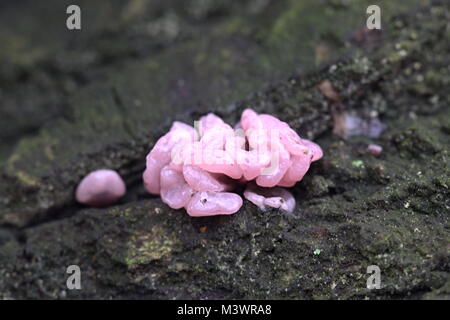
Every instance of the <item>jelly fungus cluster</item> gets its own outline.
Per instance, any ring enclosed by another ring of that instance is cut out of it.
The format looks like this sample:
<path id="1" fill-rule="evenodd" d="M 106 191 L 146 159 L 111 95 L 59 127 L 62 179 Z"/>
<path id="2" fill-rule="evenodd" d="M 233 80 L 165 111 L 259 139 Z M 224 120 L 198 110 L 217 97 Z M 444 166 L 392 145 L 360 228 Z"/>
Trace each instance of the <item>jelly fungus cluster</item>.
<path id="1" fill-rule="evenodd" d="M 295 207 L 295 200 L 291 193 L 282 187 L 291 187 L 301 180 L 308 170 L 312 162 L 321 158 L 323 154 L 320 146 L 299 136 L 288 124 L 268 114 L 259 114 L 248 108 L 242 113 L 240 122 L 233 128 L 217 116 L 211 113 L 202 117 L 192 126 L 179 122 L 174 122 L 169 132 L 158 140 L 146 158 L 146 169 L 143 175 L 144 184 L 148 192 L 160 195 L 163 202 L 175 209 L 185 208 L 189 216 L 206 216 L 235 213 L 240 209 L 243 203 L 241 196 L 231 191 L 244 187 L 244 197 L 262 209 L 268 206 L 292 212 Z"/>

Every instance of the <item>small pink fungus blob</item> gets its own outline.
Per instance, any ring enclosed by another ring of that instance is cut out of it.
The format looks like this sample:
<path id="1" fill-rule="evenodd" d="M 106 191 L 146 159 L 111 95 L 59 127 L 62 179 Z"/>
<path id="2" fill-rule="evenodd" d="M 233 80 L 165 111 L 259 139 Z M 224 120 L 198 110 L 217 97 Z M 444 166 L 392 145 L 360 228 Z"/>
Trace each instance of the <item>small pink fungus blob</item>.
<path id="1" fill-rule="evenodd" d="M 375 144 L 369 144 L 367 148 L 367 152 L 374 156 L 379 156 L 383 150 L 382 146 Z"/>
<path id="2" fill-rule="evenodd" d="M 245 198 L 263 210 L 266 210 L 266 206 L 275 208 L 279 208 L 283 210 L 288 212 L 292 212 L 295 208 L 296 203 L 295 199 L 291 193 L 287 190 L 283 188 L 278 187 L 268 188 L 262 188 L 257 186 L 253 184 L 249 184 L 247 188 L 244 192 Z"/>
<path id="3" fill-rule="evenodd" d="M 291 193 L 282 187 L 292 187 L 305 176 L 312 162 L 319 160 L 323 155 L 322 149 L 316 143 L 302 138 L 286 123 L 269 114 L 259 114 L 249 108 L 242 113 L 240 122 L 232 127 L 216 115 L 211 113 L 202 117 L 192 126 L 179 122 L 174 122 L 168 133 L 158 140 L 146 158 L 146 169 L 143 174 L 144 185 L 148 192 L 161 195 L 162 201 L 174 209 L 185 208 L 188 214 L 195 217 L 237 213 L 244 201 L 237 193 L 232 192 L 237 186 L 248 185 L 243 196 L 263 210 L 268 206 L 291 212 L 295 209 L 295 200 Z"/>
<path id="4" fill-rule="evenodd" d="M 94 207 L 107 207 L 117 202 L 121 197 L 125 195 L 126 187 L 124 182 L 117 172 L 109 169 L 101 169 L 92 172 L 85 176 L 77 187 L 75 195 L 78 202 Z"/>

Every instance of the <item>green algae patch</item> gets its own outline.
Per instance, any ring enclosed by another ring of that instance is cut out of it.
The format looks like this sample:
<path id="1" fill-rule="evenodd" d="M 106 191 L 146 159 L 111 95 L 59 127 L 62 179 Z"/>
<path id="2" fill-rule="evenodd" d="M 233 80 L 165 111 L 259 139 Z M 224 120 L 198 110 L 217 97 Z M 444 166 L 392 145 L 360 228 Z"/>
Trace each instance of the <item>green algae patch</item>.
<path id="1" fill-rule="evenodd" d="M 0 32 L 0 42 L 4 44 L 0 53 L 0 60 L 7 61 L 13 65 L 18 68 L 28 68 L 34 66 L 35 63 L 45 57 L 48 53 L 45 49 L 41 47 L 37 47 L 32 45 L 31 41 L 25 37 L 23 37 L 19 34 L 8 33 L 8 30 Z"/>
<path id="2" fill-rule="evenodd" d="M 113 208 L 107 211 L 107 214 L 111 215 L 116 218 L 123 219 L 128 223 L 133 225 L 139 221 L 139 215 L 136 215 L 135 210 L 136 212 L 136 208 L 132 208 L 126 207 L 124 208 L 121 207 L 117 208 Z"/>
<path id="3" fill-rule="evenodd" d="M 364 167 L 364 162 L 361 160 L 353 160 L 351 164 L 355 167 L 359 168 Z"/>
<path id="4" fill-rule="evenodd" d="M 164 260 L 169 259 L 172 253 L 180 243 L 173 233 L 160 226 L 155 226 L 147 231 L 139 231 L 132 234 L 129 239 L 127 245 L 128 249 L 125 258 L 125 262 L 130 270 L 138 266 L 147 264 L 157 260 L 165 259 Z"/>

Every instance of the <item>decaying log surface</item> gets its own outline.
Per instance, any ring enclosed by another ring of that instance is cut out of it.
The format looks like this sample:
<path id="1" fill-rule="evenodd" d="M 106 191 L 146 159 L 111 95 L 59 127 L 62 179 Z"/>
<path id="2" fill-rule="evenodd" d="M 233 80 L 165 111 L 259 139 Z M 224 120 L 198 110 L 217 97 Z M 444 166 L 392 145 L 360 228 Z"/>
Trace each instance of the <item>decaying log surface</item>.
<path id="1" fill-rule="evenodd" d="M 314 299 L 327 298 L 450 298 L 449 148 L 450 144 L 450 69 L 450 5 L 439 1 L 428 6 L 403 8 L 391 1 L 383 2 L 383 32 L 375 33 L 362 30 L 364 3 L 350 7 L 331 4 L 317 6 L 314 1 L 251 1 L 247 3 L 185 1 L 183 7 L 165 2 L 80 2 L 85 9 L 82 32 L 72 33 L 64 29 L 65 2 L 55 0 L 53 6 L 24 10 L 19 5 L 5 4 L 0 12 L 0 140 L 1 179 L 0 188 L 0 298 L 203 298 L 207 299 L 238 298 Z M 191 218 L 181 210 L 171 210 L 157 198 L 144 193 L 141 177 L 146 153 L 174 119 L 189 122 L 212 110 L 233 124 L 245 107 L 272 114 L 291 124 L 301 135 L 319 142 L 326 154 L 293 189 L 298 205 L 293 215 L 274 210 L 262 212 L 248 202 L 233 216 Z M 126 181 L 129 191 L 122 203 L 106 209 L 90 209 L 74 203 L 74 189 L 82 177 L 91 170 L 105 167 L 119 171 Z M 337 116 L 352 111 L 363 117 L 377 117 L 387 126 L 380 138 L 350 137 L 346 141 L 332 133 Z M 382 273 L 382 289 L 366 289 L 366 267 L 378 264 Z M 67 266 L 79 265 L 82 272 L 82 290 L 66 289 Z M 383 152 L 376 158 L 365 150 L 370 142 L 383 146 Z M 319 87 L 323 82 L 332 84 L 334 100 Z"/>

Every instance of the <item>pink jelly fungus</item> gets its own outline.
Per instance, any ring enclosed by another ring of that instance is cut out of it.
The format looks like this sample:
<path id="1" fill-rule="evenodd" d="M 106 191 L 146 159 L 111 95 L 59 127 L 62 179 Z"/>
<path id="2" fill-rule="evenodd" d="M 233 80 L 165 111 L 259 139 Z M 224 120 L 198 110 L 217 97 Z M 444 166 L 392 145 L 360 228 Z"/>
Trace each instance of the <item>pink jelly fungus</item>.
<path id="1" fill-rule="evenodd" d="M 291 212 L 295 209 L 295 199 L 289 192 L 281 187 L 292 187 L 305 176 L 312 162 L 319 160 L 324 155 L 320 146 L 311 141 L 302 138 L 286 123 L 268 114 L 259 114 L 248 108 L 242 114 L 240 122 L 233 127 L 226 123 L 219 117 L 211 113 L 202 117 L 192 126 L 176 121 L 167 133 L 156 142 L 146 159 L 146 169 L 143 175 L 144 185 L 148 192 L 161 195 L 162 201 L 174 209 L 185 208 L 190 216 L 206 216 L 236 213 L 244 203 L 239 195 L 232 192 L 236 186 L 248 185 L 244 195 L 248 200 L 264 210 L 268 206 Z"/>
<path id="2" fill-rule="evenodd" d="M 383 150 L 382 146 L 374 144 L 369 144 L 367 148 L 367 150 L 371 155 L 375 156 L 379 156 Z"/>
<path id="3" fill-rule="evenodd" d="M 270 188 L 263 188 L 256 186 L 253 184 L 249 184 L 247 188 L 244 192 L 244 197 L 251 202 L 256 205 L 262 210 L 266 210 L 266 206 L 275 208 L 279 208 L 288 212 L 292 212 L 294 210 L 296 202 L 294 197 L 290 192 L 283 188 L 278 187 Z"/>
<path id="4" fill-rule="evenodd" d="M 241 207 L 243 203 L 242 198 L 238 195 L 234 193 L 224 192 L 197 192 L 192 198 L 186 207 L 186 210 L 189 215 L 196 217 L 228 214 L 232 214 L 237 212 Z"/>
<path id="5" fill-rule="evenodd" d="M 109 206 L 117 202 L 121 197 L 125 195 L 126 187 L 122 179 L 116 171 L 105 169 L 101 169 L 92 172 L 82 179 L 76 190 L 76 200 L 81 203 L 94 207 L 104 207 Z"/>

